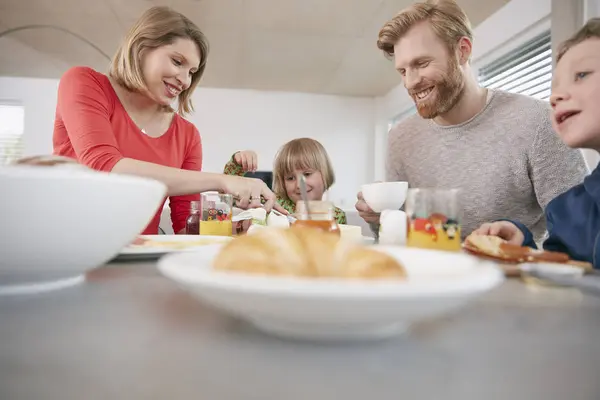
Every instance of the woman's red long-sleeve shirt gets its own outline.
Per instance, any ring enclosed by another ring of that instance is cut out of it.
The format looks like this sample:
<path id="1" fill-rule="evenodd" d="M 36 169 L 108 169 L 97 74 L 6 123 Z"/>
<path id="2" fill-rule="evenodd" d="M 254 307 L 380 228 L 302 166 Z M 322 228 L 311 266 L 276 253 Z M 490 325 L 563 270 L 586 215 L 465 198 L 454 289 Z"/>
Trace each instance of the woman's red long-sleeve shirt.
<path id="1" fill-rule="evenodd" d="M 87 67 L 75 67 L 68 70 L 60 79 L 53 137 L 54 154 L 73 158 L 92 169 L 109 172 L 121 158 L 129 158 L 182 169 L 200 171 L 202 164 L 202 148 L 200 135 L 193 124 L 176 114 L 169 128 L 162 136 L 155 138 L 144 135 L 126 112 L 107 76 Z M 182 196 L 173 196 L 169 198 L 173 230 L 177 233 L 185 227 L 185 221 L 190 209 L 190 201 L 199 199 L 199 194 Z M 142 234 L 157 234 L 162 210 L 164 205 L 164 201 Z M 127 201 L 127 199 L 112 199 L 109 201 Z"/>

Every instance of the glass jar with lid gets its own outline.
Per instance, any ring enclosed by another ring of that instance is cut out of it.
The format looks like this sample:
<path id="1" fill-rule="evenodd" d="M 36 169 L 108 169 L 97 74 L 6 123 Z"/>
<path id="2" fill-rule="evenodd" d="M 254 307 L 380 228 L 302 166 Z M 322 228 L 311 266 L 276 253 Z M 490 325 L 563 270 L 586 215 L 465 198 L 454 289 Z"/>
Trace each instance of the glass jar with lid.
<path id="1" fill-rule="evenodd" d="M 335 218 L 335 208 L 332 202 L 328 201 L 317 201 L 310 200 L 308 203 L 308 211 L 304 201 L 300 200 L 296 204 L 295 218 L 297 218 L 293 225 L 296 226 L 303 226 L 315 228 L 328 232 L 340 235 L 340 229 Z"/>
<path id="2" fill-rule="evenodd" d="M 190 212 L 186 220 L 185 234 L 192 235 L 199 235 L 200 228 L 201 212 L 201 201 L 190 201 Z"/>

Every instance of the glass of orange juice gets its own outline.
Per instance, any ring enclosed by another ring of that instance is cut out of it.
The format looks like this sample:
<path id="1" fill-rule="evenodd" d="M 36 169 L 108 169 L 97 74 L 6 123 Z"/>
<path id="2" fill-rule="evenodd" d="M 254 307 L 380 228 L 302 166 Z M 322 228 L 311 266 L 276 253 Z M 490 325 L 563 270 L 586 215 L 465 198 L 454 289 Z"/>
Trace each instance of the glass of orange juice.
<path id="1" fill-rule="evenodd" d="M 405 206 L 405 210 L 409 223 L 406 240 L 406 246 L 443 250 L 461 250 L 461 211 L 459 203 L 459 189 L 420 189 L 416 188 L 408 190 Z"/>
<path id="2" fill-rule="evenodd" d="M 201 193 L 201 206 L 202 210 L 199 225 L 199 235 L 232 236 L 232 232 L 233 196 L 229 194 L 211 193 Z"/>

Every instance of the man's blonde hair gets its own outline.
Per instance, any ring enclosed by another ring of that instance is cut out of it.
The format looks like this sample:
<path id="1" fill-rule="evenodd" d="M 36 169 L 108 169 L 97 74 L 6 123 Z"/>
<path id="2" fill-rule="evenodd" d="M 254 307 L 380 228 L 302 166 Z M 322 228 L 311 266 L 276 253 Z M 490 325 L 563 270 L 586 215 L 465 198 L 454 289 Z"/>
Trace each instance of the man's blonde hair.
<path id="1" fill-rule="evenodd" d="M 466 37 L 473 41 L 473 35 L 470 22 L 466 14 L 456 2 L 452 0 L 428 0 L 428 1 L 416 3 L 400 12 L 383 26 L 379 33 L 377 44 L 378 48 L 383 51 L 389 56 L 394 56 L 394 46 L 407 32 L 412 27 L 420 22 L 427 21 L 431 24 L 433 30 L 436 34 L 447 46 L 450 51 L 454 51 L 460 39 Z"/>
<path id="2" fill-rule="evenodd" d="M 109 74 L 117 83 L 131 91 L 143 92 L 148 89 L 143 77 L 142 64 L 142 58 L 146 52 L 172 43 L 179 38 L 190 39 L 197 45 L 200 55 L 200 64 L 197 71 L 192 74 L 192 79 L 189 88 L 181 92 L 178 97 L 178 110 L 182 115 L 193 111 L 191 96 L 201 78 L 205 68 L 209 48 L 207 39 L 198 27 L 190 20 L 180 13 L 175 11 L 168 7 L 160 6 L 147 9 L 131 28 L 119 47 L 111 62 Z"/>
<path id="3" fill-rule="evenodd" d="M 588 39 L 592 38 L 596 38 L 600 39 L 600 18 L 590 18 L 585 25 L 576 33 L 570 38 L 565 41 L 560 45 L 557 57 L 557 64 L 564 55 L 568 50 L 580 43 Z"/>
<path id="4" fill-rule="evenodd" d="M 321 143 L 313 139 L 307 138 L 299 138 L 286 143 L 278 152 L 275 158 L 273 173 L 273 190 L 280 198 L 289 199 L 285 187 L 285 178 L 293 174 L 295 169 L 311 169 L 321 173 L 324 183 L 325 190 L 329 189 L 335 182 L 335 175 L 328 155 L 325 149 Z"/>

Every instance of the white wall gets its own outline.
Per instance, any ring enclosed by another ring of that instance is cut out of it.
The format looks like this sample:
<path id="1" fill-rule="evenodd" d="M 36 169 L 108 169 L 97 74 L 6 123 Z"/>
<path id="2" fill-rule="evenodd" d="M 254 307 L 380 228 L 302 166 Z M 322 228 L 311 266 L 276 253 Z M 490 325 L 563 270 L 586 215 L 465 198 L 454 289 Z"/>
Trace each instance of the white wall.
<path id="1" fill-rule="evenodd" d="M 56 93 L 59 81 L 46 79 L 34 79 L 30 78 L 22 79 L 0 77 L 0 102 L 4 101 L 13 102 L 25 106 L 24 134 L 23 138 L 25 149 L 25 155 L 44 154 L 51 153 L 52 149 L 52 135 L 54 118 L 56 103 Z"/>
<path id="2" fill-rule="evenodd" d="M 375 99 L 375 132 L 373 148 L 373 153 L 374 165 L 373 170 L 374 180 L 379 181 L 385 180 L 385 162 L 387 143 L 387 135 L 390 121 L 396 116 L 413 105 L 412 99 L 408 95 L 403 85 L 399 84 L 385 95 Z M 398 78 L 400 82 L 400 76 Z"/>
<path id="3" fill-rule="evenodd" d="M 189 118 L 199 129 L 203 139 L 204 151 L 204 171 L 221 171 L 225 163 L 235 150 L 252 149 L 259 153 L 259 168 L 270 170 L 276 150 L 288 140 L 298 137 L 311 137 L 321 141 L 328 151 L 337 175 L 337 182 L 329 194 L 329 198 L 342 208 L 352 208 L 359 185 L 373 180 L 372 140 L 374 125 L 374 100 L 370 98 L 359 98 L 289 93 L 199 88 L 194 97 L 195 113 Z M 0 101 L 7 100 L 25 105 L 25 130 L 24 135 L 25 155 L 46 154 L 52 151 L 52 134 L 58 81 L 54 80 L 0 77 Z"/>
<path id="4" fill-rule="evenodd" d="M 552 0 L 512 0 L 487 19 L 477 26 L 474 31 L 473 64 L 476 66 L 484 64 L 524 43 L 550 27 L 549 22 L 552 9 Z"/>
<path id="5" fill-rule="evenodd" d="M 336 183 L 329 194 L 329 198 L 342 208 L 353 208 L 357 191 L 360 185 L 372 181 L 372 138 L 374 126 L 374 100 L 370 98 L 359 98 L 289 93 L 200 88 L 194 100 L 195 114 L 191 119 L 199 129 L 203 138 L 205 170 L 221 171 L 224 164 L 235 150 L 252 149 L 259 153 L 259 168 L 270 170 L 277 149 L 292 138 L 311 137 L 320 141 L 329 152 L 336 174 Z"/>
<path id="6" fill-rule="evenodd" d="M 593 17 L 600 17 L 600 0 L 583 0 L 585 1 L 584 6 L 584 12 L 585 18 L 586 20 Z"/>

